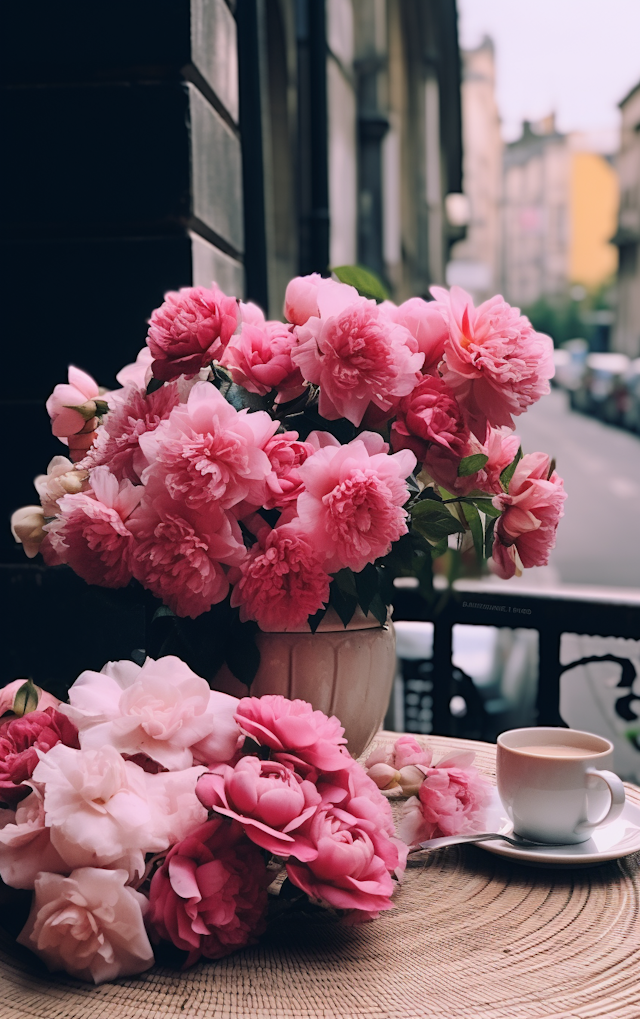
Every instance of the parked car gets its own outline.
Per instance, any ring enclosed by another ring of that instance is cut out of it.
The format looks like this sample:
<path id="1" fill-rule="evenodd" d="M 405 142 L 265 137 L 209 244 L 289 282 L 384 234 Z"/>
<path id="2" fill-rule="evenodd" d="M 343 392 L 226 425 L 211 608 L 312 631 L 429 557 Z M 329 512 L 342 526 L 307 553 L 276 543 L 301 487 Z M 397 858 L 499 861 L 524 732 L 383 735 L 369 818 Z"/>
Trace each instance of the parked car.
<path id="1" fill-rule="evenodd" d="M 570 392 L 578 389 L 586 370 L 586 360 L 589 350 L 588 342 L 580 337 L 567 341 L 554 350 L 554 360 L 556 368 L 556 374 L 554 380 L 555 384 Z"/>
<path id="2" fill-rule="evenodd" d="M 589 353 L 586 358 L 586 369 L 578 386 L 571 393 L 571 404 L 575 409 L 592 414 L 612 424 L 623 424 L 627 400 L 627 390 L 625 378 L 630 362 L 628 356 L 618 353 Z"/>
<path id="3" fill-rule="evenodd" d="M 624 382 L 626 391 L 625 404 L 623 414 L 623 423 L 625 427 L 632 431 L 640 433 L 640 358 L 635 358 L 629 365 L 624 377 Z"/>

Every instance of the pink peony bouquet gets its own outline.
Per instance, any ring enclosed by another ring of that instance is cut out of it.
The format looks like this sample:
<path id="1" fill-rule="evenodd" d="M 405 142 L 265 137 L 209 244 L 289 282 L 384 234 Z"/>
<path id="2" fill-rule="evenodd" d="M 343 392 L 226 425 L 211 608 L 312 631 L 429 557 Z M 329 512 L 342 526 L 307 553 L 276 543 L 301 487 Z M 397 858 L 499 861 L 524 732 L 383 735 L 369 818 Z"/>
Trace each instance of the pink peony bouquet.
<path id="1" fill-rule="evenodd" d="M 476 308 L 464 290 L 433 288 L 433 301 L 414 298 L 399 306 L 366 298 L 350 283 L 313 274 L 288 283 L 283 322 L 267 321 L 259 308 L 224 295 L 215 284 L 172 292 L 151 316 L 146 347 L 116 377 L 120 387 L 107 392 L 76 366 L 46 402 L 54 433 L 68 448 L 68 457 L 56 456 L 35 483 L 40 503 L 15 512 L 12 531 L 29 557 L 40 553 L 47 564 L 66 564 L 89 584 L 145 591 L 178 633 L 189 621 L 205 617 L 207 631 L 218 633 L 219 666 L 225 658 L 233 673 L 249 683 L 258 665 L 254 654 L 237 655 L 238 646 L 249 647 L 254 630 L 316 629 L 329 606 L 347 626 L 358 606 L 384 623 L 397 576 L 416 575 L 426 596 L 432 589 L 432 560 L 469 554 L 505 579 L 549 560 L 565 498 L 562 481 L 547 453 L 522 454 L 513 420 L 547 392 L 553 371 L 552 342 L 498 295 Z M 358 271 L 346 266 L 337 275 L 358 282 Z"/>
<path id="2" fill-rule="evenodd" d="M 391 898 L 405 867 L 408 847 L 396 837 L 390 806 L 372 778 L 347 752 L 341 724 L 303 701 L 274 696 L 238 699 L 213 691 L 179 659 L 169 656 L 137 665 L 130 661 L 109 662 L 100 673 L 84 671 L 69 689 L 68 703 L 60 703 L 28 682 L 14 691 L 14 711 L 0 722 L 0 876 L 6 885 L 32 892 L 30 912 L 17 941 L 38 955 L 51 971 L 63 970 L 77 978 L 98 983 L 140 973 L 154 965 L 154 953 L 172 946 L 186 968 L 201 959 L 216 960 L 256 941 L 266 928 L 269 901 L 296 899 L 337 910 L 350 923 L 371 920 L 392 907 Z"/>

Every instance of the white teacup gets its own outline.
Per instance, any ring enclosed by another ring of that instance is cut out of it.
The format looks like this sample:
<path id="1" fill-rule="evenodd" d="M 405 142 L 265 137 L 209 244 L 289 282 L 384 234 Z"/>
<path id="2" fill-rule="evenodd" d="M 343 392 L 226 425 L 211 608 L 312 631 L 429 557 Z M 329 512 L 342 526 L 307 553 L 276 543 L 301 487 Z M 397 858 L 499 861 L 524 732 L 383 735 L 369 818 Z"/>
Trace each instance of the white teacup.
<path id="1" fill-rule="evenodd" d="M 595 828 L 613 821 L 622 812 L 625 801 L 624 787 L 618 776 L 601 766 L 610 764 L 614 747 L 608 739 L 586 732 L 558 727 L 532 727 L 511 730 L 501 734 L 497 741 L 497 782 L 499 795 L 518 835 L 540 842 L 574 844 L 587 841 Z"/>

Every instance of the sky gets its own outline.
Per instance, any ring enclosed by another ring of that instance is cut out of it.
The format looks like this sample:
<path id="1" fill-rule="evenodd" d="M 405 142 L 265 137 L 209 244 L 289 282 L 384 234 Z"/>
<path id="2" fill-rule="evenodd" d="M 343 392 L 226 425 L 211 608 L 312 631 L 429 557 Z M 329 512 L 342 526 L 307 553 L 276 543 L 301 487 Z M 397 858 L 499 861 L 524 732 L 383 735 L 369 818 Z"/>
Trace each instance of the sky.
<path id="1" fill-rule="evenodd" d="M 523 119 L 536 120 L 555 110 L 559 131 L 606 132 L 612 139 L 613 149 L 619 121 L 618 103 L 640 80 L 640 0 L 458 0 L 461 45 L 466 49 L 478 45 L 485 33 L 492 37 L 496 48 L 496 76 L 497 98 L 506 141 L 520 136 L 520 126 Z"/>

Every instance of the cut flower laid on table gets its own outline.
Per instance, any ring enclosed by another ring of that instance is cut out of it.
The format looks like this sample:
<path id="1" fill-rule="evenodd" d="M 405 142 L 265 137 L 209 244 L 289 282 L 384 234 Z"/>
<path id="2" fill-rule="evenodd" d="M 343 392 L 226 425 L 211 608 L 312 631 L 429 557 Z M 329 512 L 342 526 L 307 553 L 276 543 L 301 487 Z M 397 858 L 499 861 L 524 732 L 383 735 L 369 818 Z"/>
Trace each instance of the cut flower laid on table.
<path id="1" fill-rule="evenodd" d="M 498 296 L 476 308 L 464 290 L 433 288 L 433 302 L 414 298 L 399 306 L 361 294 L 376 291 L 367 272 L 346 266 L 335 272 L 343 281 L 313 275 L 292 280 L 285 293 L 285 322 L 267 321 L 259 308 L 224 295 L 215 284 L 171 292 L 151 317 L 146 347 L 117 376 L 120 388 L 105 392 L 86 372 L 71 366 L 68 383 L 58 385 L 47 403 L 54 434 L 68 446 L 69 457 L 56 456 L 35 482 L 41 504 L 16 511 L 12 530 L 30 557 L 40 553 L 48 565 L 66 564 L 90 584 L 141 591 L 158 617 L 172 621 L 162 653 L 195 646 L 192 639 L 179 643 L 192 621 L 199 620 L 210 657 L 207 680 L 226 662 L 233 675 L 249 684 L 259 666 L 252 639 L 256 631 L 316 629 L 330 606 L 346 627 L 358 607 L 385 623 L 396 577 L 415 575 L 425 596 L 432 591 L 433 559 L 475 554 L 478 570 L 486 563 L 503 578 L 548 562 L 566 494 L 547 453 L 522 453 L 513 420 L 546 392 L 553 369 L 552 342 Z"/>
<path id="2" fill-rule="evenodd" d="M 432 765 L 431 756 L 411 736 L 398 739 L 392 752 L 372 755 L 366 772 L 347 752 L 341 724 L 303 701 L 274 696 L 235 698 L 212 690 L 179 659 L 169 656 L 139 666 L 130 661 L 109 662 L 100 673 L 86 671 L 70 686 L 67 705 L 38 690 L 30 681 L 13 684 L 1 705 L 15 710 L 0 723 L 0 878 L 13 888 L 33 891 L 30 912 L 17 941 L 42 958 L 49 969 L 98 983 L 148 971 L 160 946 L 172 946 L 184 968 L 202 959 L 216 960 L 255 942 L 267 929 L 269 901 L 282 900 L 287 908 L 331 907 L 349 924 L 371 920 L 392 907 L 391 897 L 405 868 L 409 848 L 425 835 L 466 832 L 481 824 L 490 786 L 459 756 Z M 406 805 L 397 838 L 389 802 L 378 787 L 410 772 L 412 797 Z"/>

